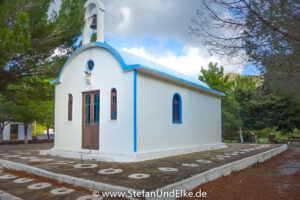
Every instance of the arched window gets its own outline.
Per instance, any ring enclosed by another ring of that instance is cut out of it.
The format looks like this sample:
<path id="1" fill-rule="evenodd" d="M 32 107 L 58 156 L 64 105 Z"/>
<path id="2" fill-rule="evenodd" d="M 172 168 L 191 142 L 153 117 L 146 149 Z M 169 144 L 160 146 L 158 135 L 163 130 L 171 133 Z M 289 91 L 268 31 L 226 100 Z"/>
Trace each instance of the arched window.
<path id="1" fill-rule="evenodd" d="M 116 120 L 117 118 L 117 92 L 115 88 L 114 87 L 111 91 L 111 118 L 112 120 Z"/>
<path id="2" fill-rule="evenodd" d="M 72 94 L 69 94 L 68 99 L 68 121 L 72 121 L 72 111 L 73 99 Z"/>
<path id="3" fill-rule="evenodd" d="M 181 103 L 182 104 L 180 95 L 176 93 L 175 95 L 174 93 L 172 104 L 172 119 L 173 123 L 182 123 L 182 107 Z"/>

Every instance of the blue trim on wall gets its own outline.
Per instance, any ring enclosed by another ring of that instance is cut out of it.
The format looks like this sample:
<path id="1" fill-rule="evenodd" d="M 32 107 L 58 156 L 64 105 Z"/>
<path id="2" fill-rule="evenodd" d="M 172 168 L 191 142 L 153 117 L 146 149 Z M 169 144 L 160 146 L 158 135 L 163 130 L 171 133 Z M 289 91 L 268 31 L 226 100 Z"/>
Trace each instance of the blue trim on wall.
<path id="1" fill-rule="evenodd" d="M 122 66 L 124 70 L 127 70 L 127 68 L 131 68 L 134 66 L 126 65 L 123 59 L 119 53 L 112 47 L 111 46 L 106 44 L 107 43 L 96 42 L 92 42 L 94 43 L 91 43 L 81 46 L 75 50 L 72 54 L 67 60 L 63 66 L 61 70 L 58 78 L 54 80 L 50 81 L 50 83 L 54 83 L 54 84 L 59 82 L 66 65 L 70 61 L 72 57 L 79 53 L 81 51 L 88 48 L 95 47 L 95 46 L 102 47 L 107 49 L 118 59 Z"/>
<path id="2" fill-rule="evenodd" d="M 210 88 L 205 87 L 199 84 L 197 84 L 193 82 L 183 79 L 179 77 L 174 76 L 174 75 L 159 71 L 152 68 L 146 67 L 148 66 L 138 65 L 139 66 L 131 69 L 137 69 L 141 68 L 146 70 L 149 71 L 168 77 L 175 79 L 176 79 L 185 83 L 201 88 L 206 90 L 212 92 L 221 96 L 225 96 L 225 94 L 221 92 L 214 90 Z"/>
<path id="3" fill-rule="evenodd" d="M 50 83 L 59 83 L 61 77 L 65 67 L 72 57 L 79 53 L 81 51 L 88 48 L 95 47 L 100 47 L 104 48 L 108 50 L 117 58 L 121 65 L 124 71 L 125 70 L 135 70 L 142 69 L 156 73 L 164 76 L 169 77 L 194 86 L 199 87 L 203 89 L 211 92 L 221 96 L 225 96 L 225 94 L 221 92 L 217 91 L 205 86 L 201 85 L 201 83 L 198 79 L 197 81 L 191 80 L 184 75 L 181 74 L 177 72 L 175 72 L 171 70 L 165 70 L 168 68 L 164 68 L 156 66 L 146 66 L 139 64 L 131 64 L 127 65 L 121 55 L 116 49 L 109 45 L 105 43 L 98 42 L 94 42 L 82 46 L 75 50 L 72 55 L 68 58 L 61 70 L 58 78 L 54 80 L 50 81 Z M 132 57 L 132 55 L 130 59 L 139 58 L 138 56 Z M 128 52 L 126 55 L 129 54 Z M 124 52 L 123 53 L 125 56 Z"/>
<path id="4" fill-rule="evenodd" d="M 137 121 L 136 106 L 136 101 L 137 85 L 137 72 L 138 71 L 134 70 L 134 152 L 138 151 L 137 150 L 137 124 L 136 119 Z"/>
<path id="5" fill-rule="evenodd" d="M 173 96 L 172 101 L 172 123 L 175 124 L 182 124 L 182 102 L 181 97 L 179 93 L 175 93 Z M 180 116 L 179 117 L 179 121 L 174 121 L 174 115 L 173 117 L 174 112 L 173 108 L 174 110 L 174 108 L 173 104 L 175 95 L 178 95 L 179 97 L 179 109 L 180 113 L 179 111 Z"/>

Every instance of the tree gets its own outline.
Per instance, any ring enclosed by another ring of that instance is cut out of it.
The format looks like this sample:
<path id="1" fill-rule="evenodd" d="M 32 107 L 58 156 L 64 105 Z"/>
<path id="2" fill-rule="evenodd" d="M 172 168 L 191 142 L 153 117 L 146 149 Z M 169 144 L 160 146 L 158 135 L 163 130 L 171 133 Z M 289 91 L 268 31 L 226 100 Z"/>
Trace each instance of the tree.
<path id="1" fill-rule="evenodd" d="M 202 74 L 199 79 L 206 82 L 211 88 L 224 92 L 226 96 L 222 98 L 222 121 L 223 137 L 227 139 L 236 139 L 239 132 L 241 142 L 243 142 L 243 132 L 246 132 L 256 130 L 260 130 L 266 128 L 275 127 L 283 133 L 291 132 L 297 129 L 299 135 L 300 129 L 300 102 L 287 96 L 281 96 L 270 94 L 267 95 L 261 92 L 261 83 L 259 78 L 248 76 L 237 76 L 233 81 L 229 81 L 228 75 L 224 75 L 222 66 L 218 68 L 217 64 L 210 63 L 208 69 L 209 70 L 201 69 Z"/>
<path id="2" fill-rule="evenodd" d="M 45 117 L 44 111 L 49 103 L 44 103 L 52 100 L 54 92 L 53 90 L 53 86 L 49 84 L 49 80 L 44 78 L 40 76 L 33 76 L 29 77 L 24 77 L 15 84 L 9 84 L 6 93 L 7 97 L 11 100 L 15 107 L 13 114 L 13 120 L 17 122 L 22 122 L 24 126 L 25 139 L 25 143 L 27 143 L 28 126 L 35 121 L 42 121 L 41 118 Z"/>
<path id="3" fill-rule="evenodd" d="M 241 0 L 237 1 L 225 0 L 202 0 L 202 7 L 197 12 L 197 16 L 192 21 L 192 25 L 190 26 L 191 34 L 198 36 L 211 53 L 224 57 L 231 62 L 242 62 L 240 61 L 253 62 L 265 75 L 265 82 L 266 86 L 270 87 L 275 94 L 284 94 L 299 98 L 300 82 L 300 24 L 300 5 L 298 0 L 267 0 L 263 1 L 257 0 Z"/>
<path id="4" fill-rule="evenodd" d="M 229 91 L 232 86 L 233 81 L 229 81 L 229 77 L 228 75 L 224 75 L 224 70 L 223 66 L 220 66 L 220 70 L 218 67 L 218 63 L 214 63 L 210 62 L 208 66 L 208 70 L 206 70 L 202 67 L 201 66 L 201 71 L 202 75 L 199 76 L 199 80 L 200 80 L 206 83 L 213 89 L 224 92 Z"/>
<path id="5" fill-rule="evenodd" d="M 47 136 L 49 141 L 50 139 L 50 137 L 49 130 L 52 125 L 54 125 L 54 101 L 52 97 L 52 99 L 46 100 L 39 102 L 38 106 L 38 116 L 39 114 L 37 121 L 42 124 L 46 126 L 47 130 Z M 52 90 L 50 95 L 49 93 L 49 96 L 53 95 L 54 93 Z M 50 84 L 49 87 L 53 88 L 52 84 L 51 86 Z"/>
<path id="6" fill-rule="evenodd" d="M 50 127 L 54 124 L 54 101 L 52 100 L 50 101 L 45 101 L 40 104 L 42 105 L 41 108 L 42 108 L 40 114 L 41 112 L 42 116 L 38 118 L 40 118 L 40 122 L 46 126 L 47 130 L 47 134 L 48 140 L 50 140 L 50 136 L 49 131 Z"/>
<path id="7" fill-rule="evenodd" d="M 249 103 L 248 110 L 249 114 L 247 118 L 245 119 L 245 123 L 248 129 L 259 130 L 268 127 L 276 127 L 278 131 L 284 133 L 293 132 L 296 128 L 299 136 L 300 136 L 300 103 L 294 100 L 289 97 L 276 96 L 270 95 L 267 96 L 263 95 L 256 95 Z"/>
<path id="8" fill-rule="evenodd" d="M 266 94 L 261 93 L 261 89 L 260 84 L 255 77 L 247 76 L 240 76 L 235 79 L 233 89 L 234 97 L 235 101 L 239 103 L 239 110 L 238 115 L 241 120 L 241 124 L 240 130 L 248 131 L 253 130 L 260 130 L 265 128 L 274 127 L 279 131 L 284 134 L 285 133 L 292 132 L 297 129 L 299 135 L 300 119 L 300 106 L 299 101 L 293 99 L 288 96 L 281 96 L 270 94 L 266 95 Z"/>
<path id="9" fill-rule="evenodd" d="M 59 12 L 55 12 L 50 16 L 47 14 L 51 13 L 49 9 L 53 0 L 12 0 L 8 1 L 1 1 L 0 8 L 0 43 L 1 41 L 0 52 L 1 56 L 0 61 L 0 93 L 6 90 L 7 85 L 15 82 L 26 76 L 37 75 L 49 75 L 56 76 L 57 70 L 53 70 L 52 62 L 55 61 L 55 52 L 59 49 L 64 49 L 68 55 L 72 51 L 68 51 L 73 45 L 80 33 L 84 20 L 84 9 L 83 7 L 85 0 L 63 0 Z"/>
<path id="10" fill-rule="evenodd" d="M 24 143 L 28 143 L 28 129 L 29 125 L 33 123 L 38 117 L 38 113 L 36 105 L 36 102 L 28 100 L 25 100 L 23 104 L 20 104 L 16 105 L 14 120 L 14 121 L 21 122 L 23 123 L 24 129 Z"/>
<path id="11" fill-rule="evenodd" d="M 222 102 L 222 122 L 223 136 L 225 139 L 236 140 L 238 139 L 238 134 L 240 134 L 239 138 L 242 143 L 243 141 L 242 132 L 239 132 L 242 122 L 241 118 L 239 118 L 240 105 L 239 104 L 235 99 L 232 90 L 230 90 L 226 92 L 226 97 L 223 97 Z"/>
<path id="12" fill-rule="evenodd" d="M 291 97 L 283 97 L 279 98 L 275 98 L 275 104 L 273 109 L 271 110 L 274 117 L 272 118 L 275 120 L 272 120 L 273 126 L 277 126 L 277 130 L 279 130 L 286 133 L 287 132 L 291 132 L 295 129 L 297 129 L 298 136 L 300 137 L 300 105 L 299 101 L 294 101 L 296 100 L 289 98 Z"/>
<path id="13" fill-rule="evenodd" d="M 34 99 L 38 100 L 36 107 L 37 107 L 37 116 L 36 121 L 46 126 L 47 130 L 47 136 L 49 141 L 50 139 L 49 131 L 50 127 L 54 124 L 54 86 L 51 84 L 49 84 L 50 79 L 40 79 L 37 81 L 41 83 L 42 84 L 38 84 L 35 88 L 36 89 L 42 88 L 43 90 L 42 98 L 41 96 Z"/>
<path id="14" fill-rule="evenodd" d="M 253 77 L 245 76 L 238 76 L 234 81 L 233 92 L 234 100 L 238 106 L 238 111 L 237 115 L 240 120 L 239 126 L 239 130 L 240 138 L 241 142 L 243 142 L 243 131 L 245 131 L 245 129 L 250 125 L 246 123 L 246 120 L 249 116 L 248 107 L 250 102 L 256 94 L 257 87 Z"/>

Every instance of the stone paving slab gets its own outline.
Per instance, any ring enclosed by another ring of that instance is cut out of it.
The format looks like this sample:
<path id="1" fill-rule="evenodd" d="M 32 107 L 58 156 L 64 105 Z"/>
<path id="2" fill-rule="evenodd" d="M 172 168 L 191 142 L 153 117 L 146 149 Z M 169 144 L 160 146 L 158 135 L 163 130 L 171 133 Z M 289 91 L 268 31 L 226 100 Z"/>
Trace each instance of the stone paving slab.
<path id="1" fill-rule="evenodd" d="M 55 199 L 60 200 L 79 200 L 84 199 L 85 196 L 93 194 L 92 193 L 81 189 L 81 190 L 74 187 L 66 187 L 63 183 L 59 183 L 54 181 L 48 181 L 40 177 L 30 177 L 19 174 L 18 175 L 9 173 L 4 171 L 0 170 L 0 200 L 41 200 L 39 199 L 47 200 L 51 200 Z"/>
<path id="2" fill-rule="evenodd" d="M 112 185 L 119 186 L 141 190 L 152 191 L 195 176 L 206 171 L 255 155 L 280 147 L 282 145 L 274 144 L 271 145 L 267 144 L 228 144 L 228 148 L 206 151 L 175 156 L 153 160 L 134 163 L 125 163 L 105 162 L 89 160 L 83 160 L 40 155 L 38 150 L 48 149 L 52 148 L 51 144 L 31 144 L 27 145 L 8 145 L 4 148 L 0 147 L 0 159 L 28 165 L 33 167 L 51 172 L 68 175 L 74 177 L 100 182 Z"/>

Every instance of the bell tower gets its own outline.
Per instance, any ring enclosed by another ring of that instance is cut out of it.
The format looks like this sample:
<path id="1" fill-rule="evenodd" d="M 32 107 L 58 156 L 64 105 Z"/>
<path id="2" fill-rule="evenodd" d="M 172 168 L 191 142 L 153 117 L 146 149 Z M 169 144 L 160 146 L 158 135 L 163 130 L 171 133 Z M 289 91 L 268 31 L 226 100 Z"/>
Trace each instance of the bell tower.
<path id="1" fill-rule="evenodd" d="M 84 4 L 85 10 L 85 22 L 84 27 L 82 33 L 82 44 L 84 45 L 90 43 L 91 37 L 91 36 L 95 31 L 97 37 L 96 41 L 100 42 L 104 42 L 104 19 L 105 7 L 103 3 L 99 0 L 89 0 Z"/>

